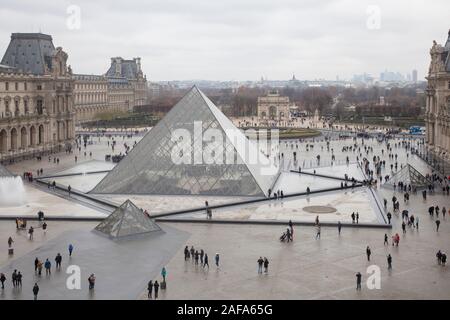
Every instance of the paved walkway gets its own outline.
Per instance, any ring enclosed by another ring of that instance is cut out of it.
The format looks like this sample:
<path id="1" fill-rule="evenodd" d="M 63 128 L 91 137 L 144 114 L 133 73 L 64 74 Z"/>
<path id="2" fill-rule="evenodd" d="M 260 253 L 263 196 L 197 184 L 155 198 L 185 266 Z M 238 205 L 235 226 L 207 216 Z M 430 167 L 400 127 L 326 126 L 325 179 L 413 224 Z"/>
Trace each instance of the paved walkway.
<path id="1" fill-rule="evenodd" d="M 32 299 L 32 287 L 36 281 L 40 288 L 39 299 L 136 299 L 145 287 L 149 280 L 157 278 L 162 268 L 186 240 L 188 233 L 180 231 L 169 226 L 163 226 L 164 232 L 156 232 L 152 235 L 117 242 L 91 232 L 90 228 L 76 229 L 63 233 L 59 236 L 46 242 L 32 251 L 16 259 L 10 261 L 0 269 L 7 277 L 7 288 L 0 291 L 0 299 Z M 81 290 L 68 290 L 66 283 L 70 275 L 65 272 L 69 265 L 79 266 L 81 271 Z M 44 260 L 48 257 L 52 264 L 52 274 L 47 276 L 44 269 L 42 276 L 34 275 L 34 260 L 36 256 Z M 11 276 L 14 268 L 23 273 L 23 289 L 12 289 Z M 87 288 L 87 279 L 92 272 L 97 277 L 95 290 L 91 291 Z M 63 257 L 61 270 L 56 270 L 54 259 L 59 251 Z M 70 242 L 75 248 L 72 257 L 69 258 L 67 249 Z"/>

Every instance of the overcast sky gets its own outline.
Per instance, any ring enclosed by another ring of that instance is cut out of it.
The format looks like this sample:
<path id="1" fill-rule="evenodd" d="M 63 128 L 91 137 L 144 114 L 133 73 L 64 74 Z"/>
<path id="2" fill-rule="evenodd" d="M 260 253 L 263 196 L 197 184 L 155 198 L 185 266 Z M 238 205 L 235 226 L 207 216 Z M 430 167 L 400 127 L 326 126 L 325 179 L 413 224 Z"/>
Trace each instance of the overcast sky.
<path id="1" fill-rule="evenodd" d="M 75 73 L 100 74 L 107 72 L 111 57 L 120 56 L 124 58 L 141 57 L 143 70 L 149 81 L 198 79 L 221 80 L 256 80 L 263 76 L 269 79 L 289 79 L 294 72 L 298 79 L 324 79 L 351 78 L 352 74 L 367 72 L 378 77 L 380 71 L 387 70 L 408 73 L 416 67 L 421 80 L 425 75 L 429 61 L 429 49 L 434 39 L 444 44 L 450 25 L 450 0 L 382 0 L 192 0 L 132 0 L 122 1 L 100 0 L 67 1 L 43 0 L 1 0 L 0 17 L 0 53 L 3 57 L 12 32 L 40 32 L 52 35 L 55 46 L 62 46 L 69 55 L 69 61 Z"/>

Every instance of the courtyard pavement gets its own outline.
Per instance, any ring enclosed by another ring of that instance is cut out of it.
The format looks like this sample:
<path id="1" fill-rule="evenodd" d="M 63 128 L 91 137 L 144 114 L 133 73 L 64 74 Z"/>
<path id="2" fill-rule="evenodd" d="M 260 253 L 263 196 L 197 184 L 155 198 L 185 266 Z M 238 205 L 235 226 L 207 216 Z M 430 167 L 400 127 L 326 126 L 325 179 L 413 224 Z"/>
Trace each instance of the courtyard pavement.
<path id="1" fill-rule="evenodd" d="M 13 259 L 7 257 L 6 238 L 15 231 L 14 221 L 0 221 L 2 238 L 0 246 L 0 270 L 6 270 L 9 282 L 12 268 L 22 270 L 28 285 L 20 292 L 12 292 L 10 281 L 3 294 L 3 298 L 30 299 L 34 256 L 53 258 L 57 251 L 66 254 L 68 241 L 80 238 L 73 260 L 87 266 L 83 273 L 95 272 L 98 280 L 94 295 L 90 297 L 86 288 L 88 273 L 82 277 L 82 291 L 68 294 L 64 286 L 66 275 L 62 272 L 42 279 L 42 298 L 121 298 L 125 299 L 146 298 L 145 288 L 148 280 L 160 279 L 159 272 L 161 266 L 165 264 L 168 272 L 168 289 L 160 291 L 160 299 L 450 299 L 450 267 L 437 265 L 435 254 L 438 249 L 450 255 L 450 218 L 440 217 L 441 222 L 440 231 L 436 232 L 435 217 L 430 217 L 427 211 L 429 206 L 436 205 L 450 209 L 450 197 L 442 194 L 440 190 L 423 200 L 421 194 L 411 195 L 409 203 L 404 203 L 400 192 L 378 186 L 375 190 L 381 197 L 389 200 L 388 210 L 392 212 L 390 201 L 394 193 L 400 201 L 400 210 L 406 209 L 419 218 L 419 230 L 408 227 L 405 235 L 401 232 L 401 216 L 393 214 L 393 229 L 343 228 L 340 237 L 336 227 L 322 227 L 321 239 L 315 239 L 316 231 L 314 227 L 301 226 L 295 228 L 294 243 L 283 243 L 278 240 L 285 228 L 277 226 L 249 225 L 226 225 L 195 223 L 160 223 L 167 234 L 147 242 L 126 243 L 120 246 L 89 231 L 96 224 L 76 222 L 51 222 L 49 234 L 45 238 L 39 229 L 36 235 L 39 240 L 29 241 L 22 234 L 16 235 L 16 252 Z M 323 138 L 315 138 L 313 149 L 305 147 L 314 139 L 298 142 L 298 147 L 280 143 L 288 160 L 295 150 L 305 168 L 315 165 L 317 153 L 321 155 L 321 167 L 330 166 L 332 150 L 328 151 Z M 74 164 L 73 155 L 62 154 L 58 170 L 54 170 L 52 162 L 30 160 L 7 168 L 20 173 L 25 167 L 34 170 L 44 165 L 44 173 L 70 169 Z M 398 171 L 402 164 L 410 163 L 423 174 L 431 172 L 423 161 L 394 145 L 402 140 L 392 140 L 393 153 L 398 155 Z M 185 262 L 183 251 L 185 244 L 208 252 L 210 268 L 204 270 L 190 261 Z M 354 162 L 359 152 L 345 152 L 341 148 L 353 145 L 352 139 L 342 140 L 333 139 L 330 144 L 336 159 L 334 165 L 343 164 L 347 156 Z M 385 150 L 383 158 L 387 163 L 383 176 L 390 173 L 390 164 L 396 162 L 387 157 L 386 146 L 374 140 L 366 140 L 365 144 L 373 147 L 374 151 L 362 155 L 371 160 L 374 155 L 381 155 L 381 149 Z M 381 273 L 381 289 L 369 290 L 365 283 L 369 275 L 366 268 L 371 265 L 379 266 Z M 88 152 L 93 149 L 93 159 L 102 161 L 106 149 L 106 140 L 101 140 L 100 144 L 88 146 Z M 260 256 L 269 258 L 269 274 L 258 274 L 256 261 Z M 361 272 L 363 276 L 363 289 L 356 292 L 356 272 Z M 154 196 L 150 202 L 141 197 L 140 207 L 150 207 L 159 201 Z M 391 236 L 398 232 L 401 238 L 399 247 L 391 246 Z M 173 245 L 166 249 L 167 243 L 162 239 L 172 234 L 176 239 Z M 388 271 L 386 259 L 387 254 L 391 254 L 393 259 L 393 269 Z M 169 197 L 159 197 L 168 203 L 162 210 L 178 199 Z M 214 255 L 220 253 L 220 268 L 214 266 Z M 368 245 L 372 251 L 371 261 L 367 261 L 365 250 Z M 88 157 L 80 156 L 77 164 L 92 160 Z M 389 245 L 382 244 L 386 232 L 389 238 Z M 236 214 L 245 214 L 245 209 L 237 209 Z M 63 256 L 63 270 L 69 260 Z M 204 203 L 204 198 L 197 198 L 197 203 Z M 177 203 L 181 208 L 187 203 Z M 108 264 L 118 264 L 114 268 Z"/>

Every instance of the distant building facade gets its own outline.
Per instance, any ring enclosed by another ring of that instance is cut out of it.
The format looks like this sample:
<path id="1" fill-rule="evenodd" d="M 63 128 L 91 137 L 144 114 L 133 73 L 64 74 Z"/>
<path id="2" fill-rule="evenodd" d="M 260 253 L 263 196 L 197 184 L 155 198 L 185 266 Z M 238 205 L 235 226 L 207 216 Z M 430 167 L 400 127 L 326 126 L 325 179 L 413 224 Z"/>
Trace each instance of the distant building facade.
<path id="1" fill-rule="evenodd" d="M 76 121 L 77 123 L 90 120 L 95 119 L 97 115 L 108 112 L 112 108 L 109 108 L 108 85 L 106 77 L 97 75 L 89 75 L 75 74 L 73 77 L 75 82 L 74 89 L 74 97 L 76 113 Z"/>
<path id="2" fill-rule="evenodd" d="M 147 81 L 141 70 L 141 58 L 134 58 L 131 60 L 126 60 L 120 57 L 111 58 L 111 65 L 105 75 L 75 75 L 75 91 L 76 103 L 75 105 L 77 114 L 76 118 L 78 123 L 86 121 L 93 120 L 102 113 L 121 111 L 131 111 L 133 107 L 146 105 L 148 93 L 147 88 Z"/>
<path id="3" fill-rule="evenodd" d="M 285 96 L 281 96 L 277 91 L 270 91 L 267 95 L 262 97 L 258 97 L 257 107 L 257 111 L 258 117 L 262 120 L 289 121 L 290 116 L 290 104 L 289 97 Z"/>
<path id="4" fill-rule="evenodd" d="M 0 68 L 0 160 L 4 161 L 19 158 L 30 157 L 47 152 L 55 151 L 71 147 L 75 137 L 74 118 L 75 114 L 73 98 L 74 82 L 71 69 L 67 64 L 68 54 L 59 47 L 55 48 L 50 35 L 39 33 L 13 33 L 8 47 L 1 61 Z"/>
<path id="5" fill-rule="evenodd" d="M 450 145 L 450 31 L 449 29 L 448 38 L 444 46 L 437 44 L 435 40 L 430 51 L 431 61 L 427 78 L 428 82 L 428 86 L 426 92 L 426 114 L 425 118 L 426 124 L 426 140 L 428 149 L 436 154 L 445 158 L 449 159 Z"/>

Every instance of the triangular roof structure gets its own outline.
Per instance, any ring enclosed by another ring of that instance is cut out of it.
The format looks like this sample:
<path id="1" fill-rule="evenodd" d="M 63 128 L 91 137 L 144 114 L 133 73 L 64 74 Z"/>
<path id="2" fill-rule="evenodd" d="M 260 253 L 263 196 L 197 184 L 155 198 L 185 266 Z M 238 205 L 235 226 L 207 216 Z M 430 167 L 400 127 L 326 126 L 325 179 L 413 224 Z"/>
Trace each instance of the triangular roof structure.
<path id="1" fill-rule="evenodd" d="M 250 141 L 244 135 L 195 85 L 170 111 L 157 125 L 146 134 L 143 138 L 131 151 L 90 193 L 113 194 L 148 194 L 195 195 L 244 196 L 265 196 L 272 187 L 280 170 Z M 185 163 L 175 162 L 173 156 L 183 157 L 185 150 L 190 150 L 191 160 Z M 222 136 L 205 142 L 210 129 L 214 129 Z M 212 155 L 213 160 L 205 164 L 204 154 Z M 187 138 L 177 136 L 181 130 L 188 134 Z"/>
<path id="2" fill-rule="evenodd" d="M 10 171 L 0 164 L 0 178 L 3 177 L 12 177 L 14 176 Z"/>
<path id="3" fill-rule="evenodd" d="M 98 225 L 96 226 L 94 230 L 103 234 L 111 238 L 120 238 L 143 234 L 162 230 L 151 218 L 147 216 L 128 199 L 124 203 Z"/>
<path id="4" fill-rule="evenodd" d="M 412 166 L 410 164 L 406 164 L 401 170 L 396 173 L 386 182 L 385 182 L 384 186 L 389 186 L 393 187 L 394 183 L 397 187 L 399 182 L 403 182 L 403 184 L 409 185 L 410 183 L 411 187 L 420 188 L 426 188 L 430 183 L 430 181 L 417 170 Z"/>

